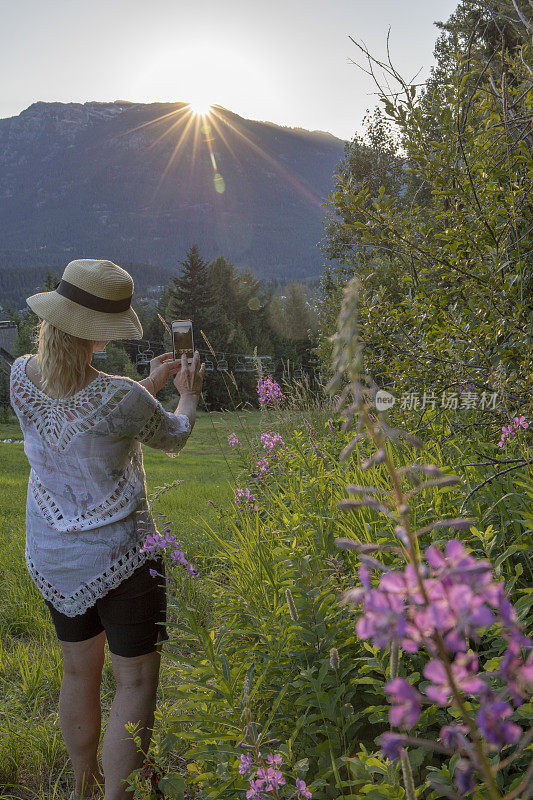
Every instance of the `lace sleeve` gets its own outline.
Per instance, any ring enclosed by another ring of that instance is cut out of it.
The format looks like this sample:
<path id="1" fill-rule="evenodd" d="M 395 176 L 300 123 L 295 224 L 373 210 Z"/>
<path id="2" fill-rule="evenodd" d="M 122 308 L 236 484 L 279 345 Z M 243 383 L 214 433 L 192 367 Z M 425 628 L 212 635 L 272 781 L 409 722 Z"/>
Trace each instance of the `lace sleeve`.
<path id="1" fill-rule="evenodd" d="M 191 431 L 190 421 L 186 415 L 169 412 L 165 411 L 160 403 L 156 400 L 157 404 L 148 420 L 135 438 L 139 441 L 151 447 L 172 453 L 178 452 L 184 445 Z"/>
<path id="2" fill-rule="evenodd" d="M 21 406 L 21 400 L 19 396 L 20 384 L 19 372 L 21 368 L 23 357 L 19 356 L 15 360 L 11 366 L 10 377 L 10 404 L 17 417 L 22 429 L 24 419 Z"/>
<path id="3" fill-rule="evenodd" d="M 141 385 L 137 384 L 138 390 L 135 399 L 135 407 L 132 411 L 130 418 L 129 433 L 132 437 L 150 447 L 169 453 L 177 453 L 184 445 L 191 432 L 191 427 L 189 419 L 186 415 L 166 411 L 160 402 L 155 398 Z"/>

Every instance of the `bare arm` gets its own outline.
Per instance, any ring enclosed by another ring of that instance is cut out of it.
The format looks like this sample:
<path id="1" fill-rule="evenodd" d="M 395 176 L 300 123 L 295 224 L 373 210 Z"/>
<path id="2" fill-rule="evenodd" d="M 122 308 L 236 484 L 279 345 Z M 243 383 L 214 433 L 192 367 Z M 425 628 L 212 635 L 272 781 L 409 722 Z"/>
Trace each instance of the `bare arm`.
<path id="1" fill-rule="evenodd" d="M 175 375 L 173 382 L 180 394 L 180 400 L 175 413 L 184 414 L 188 417 L 191 425 L 191 430 L 194 425 L 196 417 L 196 409 L 202 387 L 205 371 L 205 364 L 200 364 L 200 359 L 198 351 L 195 351 L 191 364 L 189 366 L 187 357 L 183 353 L 179 370 Z"/>
<path id="2" fill-rule="evenodd" d="M 189 393 L 181 393 L 179 403 L 174 413 L 186 415 L 189 419 L 190 424 L 192 429 L 195 423 L 196 415 L 196 410 L 199 398 L 199 394 Z"/>

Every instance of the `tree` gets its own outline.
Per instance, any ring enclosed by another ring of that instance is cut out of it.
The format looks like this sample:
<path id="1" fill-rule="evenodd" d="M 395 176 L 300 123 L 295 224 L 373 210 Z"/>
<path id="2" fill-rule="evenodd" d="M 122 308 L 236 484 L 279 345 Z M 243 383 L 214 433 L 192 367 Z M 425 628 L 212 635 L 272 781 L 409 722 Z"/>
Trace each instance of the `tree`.
<path id="1" fill-rule="evenodd" d="M 8 310 L 8 317 L 17 325 L 17 339 L 15 345 L 16 354 L 20 355 L 36 351 L 35 336 L 36 327 L 39 323 L 39 317 L 28 307 L 23 311 Z M 60 281 L 60 276 L 48 269 L 44 281 L 38 292 L 53 291 L 58 285 Z"/>
<path id="2" fill-rule="evenodd" d="M 533 152 L 530 127 L 533 55 L 525 27 L 522 46 L 518 52 L 504 54 L 499 63 L 506 79 L 496 83 L 482 51 L 474 49 L 457 58 L 448 78 L 421 96 L 390 66 L 369 57 L 399 83 L 398 93 L 377 84 L 386 115 L 397 128 L 405 155 L 405 168 L 413 186 L 425 187 L 405 200 L 383 186 L 378 191 L 366 181 L 355 185 L 341 171 L 330 200 L 336 216 L 333 229 L 346 238 L 343 269 L 359 275 L 362 286 L 359 302 L 360 326 L 367 371 L 403 392 L 428 386 L 436 393 L 473 387 L 478 394 L 497 392 L 499 409 L 527 412 L 533 408 L 530 385 L 533 368 L 531 341 L 531 310 L 533 306 L 533 277 L 530 266 L 533 249 L 533 232 L 531 228 Z M 326 318 L 331 322 L 339 295 L 339 285 L 327 275 Z M 331 327 L 323 333 L 321 353 L 327 365 Z"/>
<path id="3" fill-rule="evenodd" d="M 308 295 L 301 284 L 292 282 L 272 298 L 268 306 L 268 315 L 270 326 L 281 337 L 287 341 L 287 357 L 292 361 L 301 364 L 308 364 L 311 350 L 318 328 L 318 318 L 316 306 L 312 299 Z"/>
<path id="4" fill-rule="evenodd" d="M 487 61 L 500 51 L 511 54 L 515 48 L 523 43 L 524 31 L 520 21 L 512 18 L 499 0 L 487 0 L 483 2 L 476 0 L 464 0 L 445 22 L 438 21 L 434 24 L 441 32 L 433 50 L 436 61 L 426 85 L 426 89 L 430 94 L 436 86 L 444 81 L 448 82 L 455 72 L 457 54 L 475 50 Z M 528 0 L 520 0 L 518 4 L 527 13 Z M 493 64 L 497 67 L 497 59 Z"/>
<path id="5" fill-rule="evenodd" d="M 100 371 L 110 374 L 120 375 L 129 377 L 139 381 L 139 375 L 135 367 L 123 346 L 116 342 L 110 341 L 105 348 L 105 356 L 96 358 L 93 356 L 92 365 Z"/>
<path id="6" fill-rule="evenodd" d="M 203 260 L 200 255 L 198 245 L 194 244 L 186 254 L 186 259 L 182 262 L 183 270 L 180 276 L 173 278 L 169 286 L 166 316 L 167 321 L 178 319 L 192 319 L 196 338 L 195 346 L 199 347 L 204 346 L 200 331 L 202 330 L 208 338 L 219 333 L 215 310 L 216 300 L 212 285 L 209 279 L 208 263 Z"/>
<path id="7" fill-rule="evenodd" d="M 226 260 L 222 255 L 209 264 L 207 272 L 207 280 L 211 288 L 212 294 L 215 299 L 214 312 L 217 323 L 217 335 L 212 337 L 211 343 L 215 350 L 248 352 L 249 344 L 239 322 L 241 308 L 238 294 L 239 286 L 239 280 L 234 266 Z"/>

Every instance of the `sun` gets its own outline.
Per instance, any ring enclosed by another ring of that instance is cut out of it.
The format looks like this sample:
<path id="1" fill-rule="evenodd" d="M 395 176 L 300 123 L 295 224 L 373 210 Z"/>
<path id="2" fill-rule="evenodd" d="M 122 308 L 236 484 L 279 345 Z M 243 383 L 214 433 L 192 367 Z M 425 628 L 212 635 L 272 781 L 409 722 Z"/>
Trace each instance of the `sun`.
<path id="1" fill-rule="evenodd" d="M 189 107 L 192 113 L 198 116 L 208 116 L 211 110 L 211 104 L 202 101 L 198 101 L 189 103 Z"/>

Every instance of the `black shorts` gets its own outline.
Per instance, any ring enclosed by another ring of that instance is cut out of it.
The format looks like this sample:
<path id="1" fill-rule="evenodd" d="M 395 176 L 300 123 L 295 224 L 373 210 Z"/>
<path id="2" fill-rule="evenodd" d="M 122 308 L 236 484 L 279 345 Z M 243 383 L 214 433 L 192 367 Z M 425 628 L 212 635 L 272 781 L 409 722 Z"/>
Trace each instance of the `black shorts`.
<path id="1" fill-rule="evenodd" d="M 159 640 L 168 640 L 168 634 L 165 626 L 167 605 L 165 580 L 159 576 L 165 575 L 164 560 L 160 557 L 155 559 L 148 559 L 116 587 L 112 589 L 82 614 L 74 617 L 66 616 L 53 607 L 49 601 L 45 600 L 50 612 L 59 640 L 66 642 L 78 642 L 92 638 L 105 630 L 110 651 L 114 654 L 125 657 L 133 657 L 147 654 L 154 651 Z M 151 577 L 149 569 L 155 569 L 160 575 Z"/>

